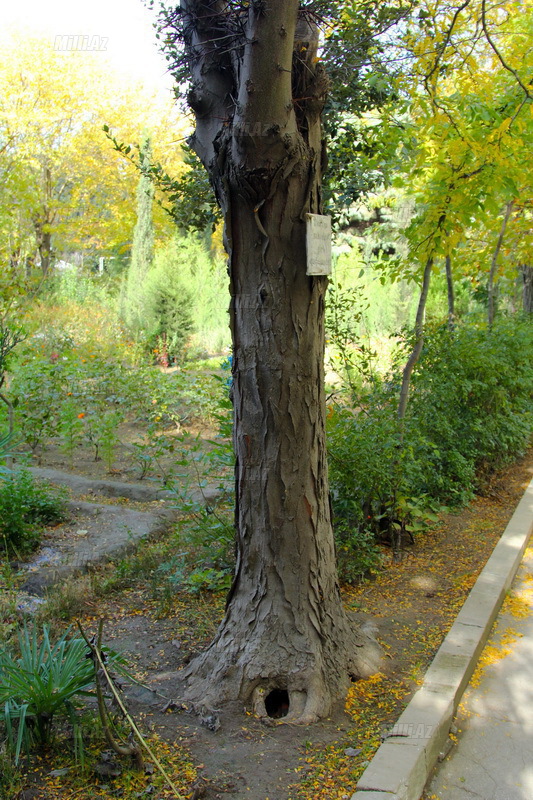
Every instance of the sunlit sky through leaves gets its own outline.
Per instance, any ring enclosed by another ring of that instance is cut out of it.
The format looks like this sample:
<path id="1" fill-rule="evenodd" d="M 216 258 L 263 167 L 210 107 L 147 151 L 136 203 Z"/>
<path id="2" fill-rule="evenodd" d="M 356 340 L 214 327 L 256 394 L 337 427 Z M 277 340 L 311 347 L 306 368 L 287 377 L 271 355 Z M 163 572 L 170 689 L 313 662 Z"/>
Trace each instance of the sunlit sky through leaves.
<path id="1" fill-rule="evenodd" d="M 70 41 L 69 48 L 76 47 L 100 54 L 113 68 L 126 74 L 135 80 L 141 80 L 150 88 L 171 89 L 172 79 L 166 72 L 166 63 L 163 56 L 159 53 L 152 24 L 156 15 L 147 9 L 140 0 L 90 0 L 83 2 L 75 0 L 23 0 L 17 3 L 4 4 L 0 14 L 0 38 L 13 31 L 50 38 L 55 47 L 65 46 L 65 37 L 79 37 Z"/>

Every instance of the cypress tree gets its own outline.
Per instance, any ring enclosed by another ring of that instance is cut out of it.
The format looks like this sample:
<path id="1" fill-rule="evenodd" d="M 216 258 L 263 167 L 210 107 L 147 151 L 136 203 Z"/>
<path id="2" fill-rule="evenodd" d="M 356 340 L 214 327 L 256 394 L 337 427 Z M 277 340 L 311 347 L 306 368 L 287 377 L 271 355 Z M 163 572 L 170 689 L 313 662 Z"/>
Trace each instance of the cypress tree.
<path id="1" fill-rule="evenodd" d="M 130 265 L 128 270 L 123 308 L 124 312 L 124 320 L 129 329 L 138 337 L 145 328 L 144 289 L 145 281 L 154 257 L 154 238 L 153 215 L 154 186 L 149 174 L 149 169 L 152 157 L 150 138 L 145 136 L 140 147 L 140 159 L 141 175 L 137 190 L 137 220 L 134 230 Z"/>

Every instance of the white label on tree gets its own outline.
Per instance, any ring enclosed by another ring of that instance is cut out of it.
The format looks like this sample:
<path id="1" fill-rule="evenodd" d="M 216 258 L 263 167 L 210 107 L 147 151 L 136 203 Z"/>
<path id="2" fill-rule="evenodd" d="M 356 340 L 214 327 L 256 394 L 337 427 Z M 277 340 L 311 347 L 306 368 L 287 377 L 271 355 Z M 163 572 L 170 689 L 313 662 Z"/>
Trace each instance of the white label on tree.
<path id="1" fill-rule="evenodd" d="M 306 233 L 307 255 L 307 275 L 327 275 L 331 274 L 331 263 L 332 259 L 331 250 L 331 216 L 312 214 L 306 214 Z"/>

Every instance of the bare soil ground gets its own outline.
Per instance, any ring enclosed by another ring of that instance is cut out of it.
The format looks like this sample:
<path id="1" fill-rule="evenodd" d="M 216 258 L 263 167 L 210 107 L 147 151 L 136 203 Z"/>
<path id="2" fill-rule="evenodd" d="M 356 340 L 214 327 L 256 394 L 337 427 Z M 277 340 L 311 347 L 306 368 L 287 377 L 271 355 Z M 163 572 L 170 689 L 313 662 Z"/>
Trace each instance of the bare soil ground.
<path id="1" fill-rule="evenodd" d="M 135 586 L 106 597 L 83 596 L 78 615 L 86 629 L 95 631 L 99 618 L 105 617 L 104 641 L 124 652 L 147 688 L 132 686 L 127 691 L 129 709 L 142 727 L 186 748 L 196 768 L 196 777 L 190 783 L 188 798 L 212 800 L 344 800 L 352 795 L 358 778 L 386 732 L 410 698 L 503 530 L 533 475 L 533 449 L 522 460 L 494 477 L 483 495 L 460 513 L 446 515 L 435 529 L 417 537 L 416 544 L 405 551 L 401 562 L 394 562 L 385 549 L 383 569 L 373 581 L 343 589 L 346 606 L 359 613 L 362 620 L 374 622 L 385 653 L 381 675 L 354 684 L 344 707 L 339 707 L 332 717 L 305 729 L 291 726 L 278 719 L 263 723 L 246 714 L 238 705 L 201 717 L 180 705 L 179 668 L 207 644 L 223 615 L 223 596 L 158 596 L 149 577 L 139 578 Z M 21 799 L 48 800 L 75 797 L 57 785 L 53 791 L 33 784 L 30 775 Z M 88 459 L 72 466 L 81 473 L 103 478 L 98 461 L 92 470 Z M 67 466 L 49 455 L 45 464 L 61 468 Z M 76 792 L 76 798 L 102 797 L 87 790 L 87 794 Z M 116 568 L 112 565 L 102 568 L 100 580 Z M 121 789 L 111 787 L 108 797 L 121 796 Z M 129 478 L 122 470 L 120 480 Z"/>
<path id="2" fill-rule="evenodd" d="M 176 450 L 161 448 L 160 453 L 154 454 L 157 437 L 150 439 L 141 432 L 139 422 L 134 419 L 123 421 L 117 428 L 117 437 L 111 466 L 101 457 L 95 457 L 95 448 L 78 444 L 72 454 L 66 453 L 57 440 L 48 440 L 44 446 L 39 445 L 33 453 L 26 454 L 31 466 L 44 467 L 68 471 L 93 479 L 139 482 L 160 487 L 167 477 L 172 476 L 181 445 L 179 439 L 182 434 L 188 434 L 192 437 L 198 436 L 205 450 L 210 449 L 210 441 L 217 436 L 216 429 L 200 421 L 184 426 L 172 424 L 158 431 L 157 436 L 171 446 L 175 442 Z M 144 468 L 135 453 L 135 446 L 151 444 L 146 454 Z"/>

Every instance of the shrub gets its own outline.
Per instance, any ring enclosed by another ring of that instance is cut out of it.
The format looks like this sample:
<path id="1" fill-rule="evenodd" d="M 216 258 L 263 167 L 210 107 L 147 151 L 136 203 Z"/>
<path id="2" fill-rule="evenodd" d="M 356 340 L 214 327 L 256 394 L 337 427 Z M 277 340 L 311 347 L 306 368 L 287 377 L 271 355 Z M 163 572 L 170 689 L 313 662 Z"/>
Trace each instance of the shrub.
<path id="1" fill-rule="evenodd" d="M 11 383 L 11 391 L 16 414 L 16 423 L 21 429 L 21 433 L 25 442 L 34 450 L 46 440 L 57 432 L 58 421 L 56 413 L 64 394 L 64 390 L 62 385 L 65 366 L 62 362 L 57 363 L 41 356 L 36 355 L 25 360 L 16 366 Z"/>
<path id="2" fill-rule="evenodd" d="M 5 469 L 2 465 L 5 461 L 11 457 L 11 445 L 13 441 L 13 437 L 12 434 L 9 433 L 5 434 L 0 434 L 0 473 L 4 473 Z"/>
<path id="3" fill-rule="evenodd" d="M 0 540 L 7 552 L 25 553 L 35 547 L 40 539 L 39 525 L 60 521 L 64 516 L 64 501 L 61 495 L 42 484 L 36 482 L 30 472 L 25 470 L 15 471 L 4 470 L 0 475 Z"/>
<path id="4" fill-rule="evenodd" d="M 235 539 L 232 477 L 234 458 L 230 435 L 231 422 L 227 414 L 228 400 L 222 402 L 218 417 L 219 438 L 210 442 L 212 450 L 206 451 L 199 438 L 190 442 L 177 464 L 184 472 L 176 476 L 177 482 L 173 487 L 179 500 L 179 505 L 182 516 L 176 527 L 178 554 L 160 564 L 154 575 L 154 587 L 156 594 L 163 595 L 179 591 L 196 594 L 206 591 L 217 592 L 231 588 L 235 557 Z M 208 483 L 212 486 L 217 483 L 218 494 L 208 501 L 202 490 Z"/>
<path id="5" fill-rule="evenodd" d="M 401 429 L 396 418 L 400 369 L 396 367 L 386 383 L 373 385 L 355 401 L 357 410 L 331 405 L 328 414 L 328 441 L 334 521 L 341 574 L 346 579 L 372 568 L 376 552 L 374 542 L 384 537 L 392 543 L 396 533 L 412 533 L 434 518 L 433 509 L 440 504 L 459 505 L 469 500 L 488 474 L 522 453 L 527 446 L 533 429 L 533 325 L 516 317 L 499 320 L 493 328 L 462 326 L 453 331 L 441 326 L 428 331 L 421 356 L 413 374 L 405 424 Z"/>
<path id="6" fill-rule="evenodd" d="M 235 538 L 233 512 L 231 506 L 219 500 L 215 508 L 190 503 L 188 517 L 178 523 L 179 546 L 185 551 L 160 566 L 158 572 L 176 590 L 196 594 L 205 590 L 217 592 L 231 587 L 234 563 L 234 544 Z"/>
<path id="7" fill-rule="evenodd" d="M 145 315 L 145 329 L 144 334 L 147 345 L 152 350 L 157 350 L 160 363 L 164 366 L 182 361 L 186 344 L 193 327 L 191 308 L 192 298 L 179 279 L 176 273 L 176 264 L 164 261 L 149 272 L 143 288 Z"/>
<path id="8" fill-rule="evenodd" d="M 412 438 L 417 440 L 417 473 L 414 481 L 417 489 L 445 502 L 463 502 L 479 487 L 486 476 L 522 453 L 527 446 L 533 429 L 533 326 L 519 317 L 500 319 L 490 331 L 484 326 L 463 326 L 454 331 L 439 326 L 428 334 L 420 361 L 413 375 L 411 400 L 408 409 L 407 424 Z"/>
<path id="9" fill-rule="evenodd" d="M 66 713 L 74 726 L 75 740 L 81 744 L 81 736 L 74 711 L 73 699 L 93 695 L 92 687 L 95 677 L 95 666 L 89 655 L 86 642 L 81 638 L 71 638 L 68 629 L 54 644 L 50 641 L 49 630 L 45 624 L 39 637 L 35 626 L 31 632 L 26 627 L 19 635 L 19 656 L 10 648 L 0 647 L 0 719 L 4 724 L 8 741 L 17 763 L 23 746 L 28 750 L 33 744 L 42 745 L 49 741 L 53 720 L 58 713 Z M 104 648 L 106 659 L 116 667 L 120 663 L 119 655 Z"/>
<path id="10" fill-rule="evenodd" d="M 337 566 L 340 582 L 348 584 L 356 583 L 370 576 L 379 566 L 381 562 L 381 552 L 376 543 L 374 534 L 368 527 L 356 527 L 340 521 L 334 526 L 337 558 Z"/>
<path id="11" fill-rule="evenodd" d="M 351 582 L 368 574 L 379 565 L 381 557 L 376 534 L 387 526 L 384 522 L 398 518 L 397 499 L 405 490 L 403 475 L 409 471 L 409 450 L 400 449 L 400 434 L 394 411 L 394 394 L 375 388 L 367 406 L 356 411 L 338 406 L 331 406 L 328 413 L 327 426 L 333 520 L 340 578 L 344 581 Z"/>

